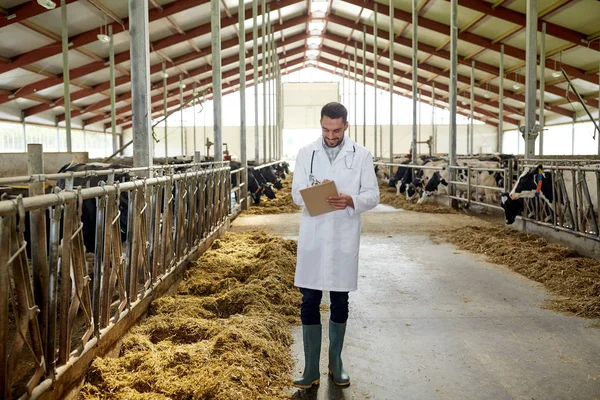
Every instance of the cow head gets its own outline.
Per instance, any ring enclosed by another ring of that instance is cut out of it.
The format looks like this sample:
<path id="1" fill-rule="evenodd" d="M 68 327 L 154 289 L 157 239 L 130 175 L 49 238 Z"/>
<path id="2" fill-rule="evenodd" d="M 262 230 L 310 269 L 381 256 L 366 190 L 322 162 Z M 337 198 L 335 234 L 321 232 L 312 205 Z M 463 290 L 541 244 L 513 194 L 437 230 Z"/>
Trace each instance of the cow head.
<path id="1" fill-rule="evenodd" d="M 519 177 L 516 183 L 508 196 L 514 200 L 525 198 L 531 198 L 536 197 L 536 192 L 540 198 L 544 198 L 549 194 L 548 190 L 542 190 L 544 185 L 544 180 L 552 177 L 548 174 L 544 173 L 542 165 L 538 165 L 537 167 L 531 167 L 525 170 Z M 550 188 L 551 192 L 551 179 L 548 180 L 549 185 L 545 188 Z"/>
<path id="2" fill-rule="evenodd" d="M 512 199 L 507 191 L 500 194 L 501 205 L 505 214 L 505 221 L 507 225 L 511 225 L 515 222 L 516 216 L 521 214 L 523 207 L 523 201 L 519 199 Z"/>
<path id="3" fill-rule="evenodd" d="M 274 199 L 276 196 L 270 184 L 263 184 L 262 186 L 261 184 L 262 190 L 262 192 L 270 199 Z"/>

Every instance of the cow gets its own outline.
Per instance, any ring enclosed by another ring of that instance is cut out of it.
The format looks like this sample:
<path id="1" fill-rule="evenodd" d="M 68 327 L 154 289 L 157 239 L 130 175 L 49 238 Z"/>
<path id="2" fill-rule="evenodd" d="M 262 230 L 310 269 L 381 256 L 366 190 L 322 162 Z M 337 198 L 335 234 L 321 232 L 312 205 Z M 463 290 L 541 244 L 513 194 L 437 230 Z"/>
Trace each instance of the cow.
<path id="1" fill-rule="evenodd" d="M 274 168 L 272 166 L 268 166 L 261 169 L 260 170 L 261 173 L 268 183 L 271 183 L 277 190 L 281 190 L 283 187 L 281 180 L 277 175 Z"/>
<path id="2" fill-rule="evenodd" d="M 96 244 L 96 214 L 97 212 L 96 199 L 85 199 L 82 203 L 82 210 L 81 221 L 83 225 L 82 232 L 83 230 L 84 245 L 87 253 L 94 253 Z M 58 171 L 59 173 L 70 172 L 87 171 L 126 168 L 120 165 L 114 164 L 91 163 L 85 164 L 69 164 L 64 166 Z M 121 192 L 119 202 L 119 223 L 122 243 L 126 241 L 127 234 L 128 212 L 128 192 Z M 77 177 L 73 179 L 73 187 L 94 187 L 99 185 L 101 181 L 105 181 L 107 176 L 88 176 L 86 177 Z M 115 174 L 115 182 L 131 180 L 129 174 Z M 66 183 L 66 179 L 62 178 L 57 181 L 57 187 L 64 190 Z"/>
<path id="3" fill-rule="evenodd" d="M 507 225 L 513 224 L 517 216 L 522 214 L 524 207 L 523 199 L 532 198 L 541 198 L 544 202 L 544 208 L 547 214 L 553 219 L 554 209 L 553 205 L 554 199 L 554 195 L 552 187 L 552 173 L 548 172 L 544 172 L 542 164 L 535 167 L 531 167 L 526 169 L 519 177 L 516 183 L 510 193 L 505 192 L 501 194 L 501 205 L 505 213 L 505 220 Z"/>
<path id="4" fill-rule="evenodd" d="M 262 188 L 262 193 L 266 195 L 268 199 L 274 199 L 276 196 L 271 186 L 261 172 L 261 171 L 262 170 L 253 168 L 248 172 L 251 172 L 261 188 Z"/>
<path id="5" fill-rule="evenodd" d="M 424 204 L 425 200 L 433 195 L 439 194 L 439 190 L 440 184 L 443 188 L 448 186 L 446 179 L 442 175 L 440 171 L 435 171 L 431 177 L 427 182 L 423 190 L 419 194 L 419 199 L 417 204 Z M 443 172 L 448 170 L 443 170 Z"/>

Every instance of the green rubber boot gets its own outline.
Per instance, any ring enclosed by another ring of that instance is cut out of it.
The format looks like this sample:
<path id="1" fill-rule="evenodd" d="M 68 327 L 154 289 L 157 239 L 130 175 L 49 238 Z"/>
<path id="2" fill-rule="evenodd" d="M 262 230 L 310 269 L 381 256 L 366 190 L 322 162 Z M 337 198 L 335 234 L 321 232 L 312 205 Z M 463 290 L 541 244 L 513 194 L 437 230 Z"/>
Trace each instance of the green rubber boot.
<path id="1" fill-rule="evenodd" d="M 341 357 L 346 327 L 346 323 L 341 324 L 329 320 L 329 369 L 328 373 L 332 376 L 334 383 L 339 386 L 346 386 L 350 384 L 350 378 L 343 368 L 343 363 Z"/>
<path id="2" fill-rule="evenodd" d="M 305 366 L 303 374 L 301 378 L 294 381 L 294 386 L 303 389 L 307 389 L 320 383 L 319 362 L 320 358 L 322 335 L 322 328 L 321 323 L 317 325 L 303 325 L 303 339 L 305 359 Z"/>

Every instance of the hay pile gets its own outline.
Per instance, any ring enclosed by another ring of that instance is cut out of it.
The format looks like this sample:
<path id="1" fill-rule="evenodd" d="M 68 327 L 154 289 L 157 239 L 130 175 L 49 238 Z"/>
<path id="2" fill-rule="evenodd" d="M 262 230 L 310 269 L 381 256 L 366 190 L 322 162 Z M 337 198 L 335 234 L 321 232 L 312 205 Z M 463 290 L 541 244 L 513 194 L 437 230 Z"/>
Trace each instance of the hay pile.
<path id="1" fill-rule="evenodd" d="M 280 190 L 275 190 L 276 198 L 271 200 L 262 195 L 260 204 L 256 205 L 252 204 L 248 209 L 244 211 L 244 214 L 249 215 L 281 214 L 284 213 L 294 213 L 300 211 L 300 207 L 294 204 L 291 196 L 292 174 L 289 174 L 285 180 L 282 180 L 283 188 Z"/>
<path id="2" fill-rule="evenodd" d="M 124 338 L 119 358 L 96 359 L 89 370 L 82 394 L 83 399 L 210 399 L 268 399 L 285 397 L 285 389 L 289 387 L 292 368 L 290 323 L 299 323 L 300 292 L 293 286 L 297 242 L 281 239 L 257 231 L 235 234 L 229 233 L 215 243 L 187 273 L 176 295 L 157 299 L 153 303 L 147 317 Z"/>
<path id="3" fill-rule="evenodd" d="M 385 183 L 379 182 L 380 196 L 380 203 L 389 205 L 398 208 L 410 211 L 443 214 L 457 214 L 458 211 L 450 207 L 445 206 L 432 202 L 421 204 L 417 204 L 416 201 L 407 201 L 405 194 L 398 196 L 396 194 L 396 188 L 391 188 Z"/>
<path id="4" fill-rule="evenodd" d="M 495 263 L 507 266 L 513 270 L 533 280 L 541 283 L 550 291 L 559 297 L 548 302 L 548 308 L 558 311 L 573 313 L 579 316 L 591 318 L 600 318 L 600 261 L 579 256 L 574 250 L 558 245 L 550 244 L 544 239 L 533 235 L 517 232 L 505 227 L 478 227 L 470 226 L 441 233 L 440 236 L 454 244 L 459 248 L 486 255 L 489 261 Z"/>

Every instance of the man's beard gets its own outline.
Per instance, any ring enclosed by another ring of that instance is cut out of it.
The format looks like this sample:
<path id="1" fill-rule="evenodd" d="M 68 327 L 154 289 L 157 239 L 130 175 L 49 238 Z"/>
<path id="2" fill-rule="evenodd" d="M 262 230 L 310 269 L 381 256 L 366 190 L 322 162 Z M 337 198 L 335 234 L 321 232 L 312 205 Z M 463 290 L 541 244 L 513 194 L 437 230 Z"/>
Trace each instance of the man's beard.
<path id="1" fill-rule="evenodd" d="M 335 145 L 330 145 L 327 139 L 324 138 L 324 141 L 327 147 L 332 148 L 334 148 L 340 146 L 343 142 L 343 138 L 339 139 Z"/>

